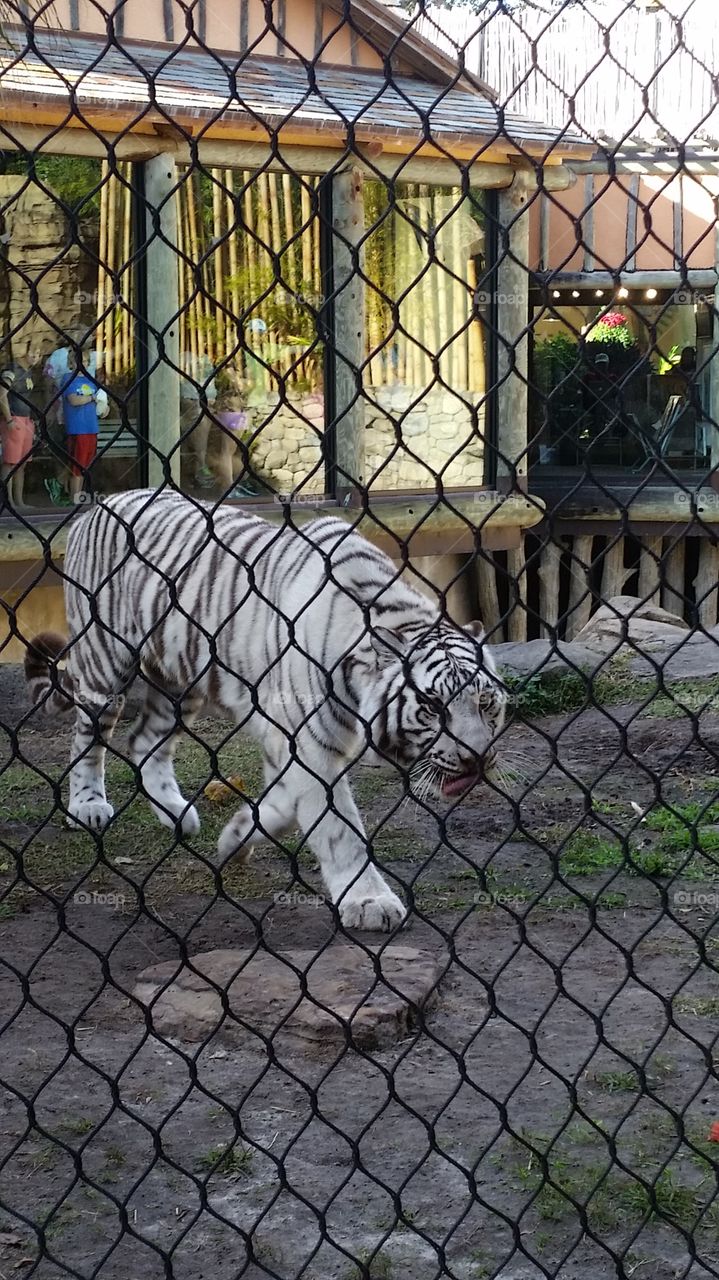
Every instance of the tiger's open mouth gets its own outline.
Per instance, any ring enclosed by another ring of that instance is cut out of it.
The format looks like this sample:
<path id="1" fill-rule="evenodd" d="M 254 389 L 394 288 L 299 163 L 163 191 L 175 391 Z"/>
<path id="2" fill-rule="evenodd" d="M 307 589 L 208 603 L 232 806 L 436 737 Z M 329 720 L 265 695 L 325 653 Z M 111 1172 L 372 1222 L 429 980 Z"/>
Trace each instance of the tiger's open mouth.
<path id="1" fill-rule="evenodd" d="M 481 775 L 480 770 L 460 775 L 446 776 L 441 784 L 441 791 L 444 796 L 450 798 L 463 795 L 479 782 Z"/>

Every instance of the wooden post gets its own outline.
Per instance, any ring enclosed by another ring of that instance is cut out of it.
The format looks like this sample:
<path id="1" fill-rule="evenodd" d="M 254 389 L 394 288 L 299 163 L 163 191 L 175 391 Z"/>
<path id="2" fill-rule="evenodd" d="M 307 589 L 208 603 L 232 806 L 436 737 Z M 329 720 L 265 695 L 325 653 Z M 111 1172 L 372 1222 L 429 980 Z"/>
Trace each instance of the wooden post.
<path id="1" fill-rule="evenodd" d="M 638 582 L 638 596 L 642 601 L 659 603 L 662 569 L 662 536 L 650 536 L 641 540 Z"/>
<path id="2" fill-rule="evenodd" d="M 592 559 L 593 535 L 580 535 L 573 538 L 569 568 L 570 574 L 570 584 L 565 639 L 572 640 L 589 621 L 593 602 L 590 586 L 590 578 Z"/>
<path id="3" fill-rule="evenodd" d="M 510 188 L 501 191 L 498 198 L 500 233 L 500 259 L 497 272 L 498 378 L 498 445 L 497 474 L 499 486 L 506 490 L 526 486 L 527 463 L 528 375 L 528 340 L 526 332 L 528 321 L 529 265 L 529 197 L 535 186 L 535 179 L 518 172 Z"/>
<path id="4" fill-rule="evenodd" d="M 335 175 L 332 188 L 334 319 L 334 360 L 336 444 L 336 472 L 333 487 L 338 498 L 350 493 L 356 484 L 363 484 L 365 475 L 364 452 L 365 405 L 362 397 L 362 364 L 364 357 L 365 300 L 363 283 L 359 274 L 360 241 L 364 233 L 363 177 L 354 167 Z"/>
<path id="5" fill-rule="evenodd" d="M 520 546 L 507 550 L 507 565 L 511 583 L 510 596 L 512 606 L 507 625 L 508 637 L 510 641 L 527 641 L 527 577 L 526 554 L 523 537 Z"/>
<path id="6" fill-rule="evenodd" d="M 604 552 L 601 585 L 601 603 L 604 604 L 613 597 L 624 594 L 624 587 L 633 570 L 627 568 L 624 561 L 625 549 L 625 538 L 621 536 L 616 539 L 609 537 L 607 547 Z"/>
<path id="7" fill-rule="evenodd" d="M 702 538 L 700 543 L 698 571 L 694 581 L 695 597 L 698 620 L 701 626 L 707 628 L 717 626 L 717 585 L 719 581 L 719 550 L 713 538 Z"/>
<path id="8" fill-rule="evenodd" d="M 665 554 L 665 571 L 661 602 L 662 607 L 670 612 L 685 618 L 687 610 L 687 603 L 685 586 L 686 548 L 686 542 L 684 536 L 677 540 L 673 538 L 667 539 Z"/>
<path id="9" fill-rule="evenodd" d="M 542 554 L 538 571 L 540 586 L 540 603 L 541 635 L 550 638 L 555 634 L 559 618 L 559 600 L 561 563 L 564 547 L 551 536 Z"/>
<path id="10" fill-rule="evenodd" d="M 177 206 L 174 196 L 177 179 L 176 162 L 168 156 L 157 156 L 145 163 L 146 234 L 147 242 L 145 261 L 147 285 L 148 359 L 149 376 L 148 399 L 148 436 L 151 447 L 148 462 L 148 483 L 157 488 L 167 476 L 178 484 L 180 477 L 180 376 L 177 370 L 179 365 L 179 303 Z"/>

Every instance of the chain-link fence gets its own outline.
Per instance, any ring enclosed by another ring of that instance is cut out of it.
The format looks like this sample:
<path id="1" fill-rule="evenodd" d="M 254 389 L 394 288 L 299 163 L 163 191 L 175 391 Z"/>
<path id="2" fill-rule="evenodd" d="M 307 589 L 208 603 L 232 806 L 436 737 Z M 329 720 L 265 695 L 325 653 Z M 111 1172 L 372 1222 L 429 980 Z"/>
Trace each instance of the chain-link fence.
<path id="1" fill-rule="evenodd" d="M 719 423 L 716 24 L 712 0 L 505 0 L 414 8 L 365 0 L 119 5 L 3 3 L 0 51 L 0 380 L 2 641 L 0 647 L 0 1276 L 99 1277 L 520 1280 L 719 1276 L 718 908 L 719 904 L 717 429 Z"/>

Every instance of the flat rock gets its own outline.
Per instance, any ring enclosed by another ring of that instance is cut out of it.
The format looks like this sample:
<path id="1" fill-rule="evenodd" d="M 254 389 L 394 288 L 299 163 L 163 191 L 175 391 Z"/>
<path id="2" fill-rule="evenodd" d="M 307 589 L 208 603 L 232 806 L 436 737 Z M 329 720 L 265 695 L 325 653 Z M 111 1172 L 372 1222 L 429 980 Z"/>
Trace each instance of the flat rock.
<path id="1" fill-rule="evenodd" d="M 602 656 L 588 646 L 574 642 L 554 641 L 548 639 L 537 639 L 525 642 L 506 642 L 491 646 L 491 651 L 500 670 L 507 674 L 520 677 L 529 677 L 533 675 L 566 674 L 577 670 L 591 672 L 602 663 Z"/>
<path id="2" fill-rule="evenodd" d="M 405 1036 L 417 1021 L 418 1011 L 436 1000 L 438 984 L 446 969 L 446 957 L 404 946 L 386 946 L 379 955 L 377 948 L 337 943 L 320 954 L 311 949 L 291 949 L 276 955 L 248 950 L 217 950 L 192 956 L 190 965 L 179 970 L 173 961 L 149 967 L 139 975 L 134 991 L 135 998 L 148 1008 L 154 1030 L 165 1037 L 196 1042 L 218 1034 L 233 1043 L 247 1046 L 259 1036 L 286 1039 L 311 1047 L 353 1043 L 364 1048 L 386 1046 Z M 302 982 L 306 982 L 307 993 L 303 995 Z"/>

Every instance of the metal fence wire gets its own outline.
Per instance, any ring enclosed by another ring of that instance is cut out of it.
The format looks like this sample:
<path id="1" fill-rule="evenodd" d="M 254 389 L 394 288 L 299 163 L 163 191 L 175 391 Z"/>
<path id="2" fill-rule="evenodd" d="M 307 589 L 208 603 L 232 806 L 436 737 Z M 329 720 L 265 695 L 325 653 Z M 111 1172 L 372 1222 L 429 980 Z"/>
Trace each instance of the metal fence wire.
<path id="1" fill-rule="evenodd" d="M 719 1277 L 719 1035 L 718 518 L 717 19 L 712 0 L 495 0 L 413 7 L 366 0 L 118 5 L 2 1 L 0 55 L 0 440 L 2 445 L 0 747 L 0 1278 L 333 1280 Z"/>

